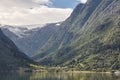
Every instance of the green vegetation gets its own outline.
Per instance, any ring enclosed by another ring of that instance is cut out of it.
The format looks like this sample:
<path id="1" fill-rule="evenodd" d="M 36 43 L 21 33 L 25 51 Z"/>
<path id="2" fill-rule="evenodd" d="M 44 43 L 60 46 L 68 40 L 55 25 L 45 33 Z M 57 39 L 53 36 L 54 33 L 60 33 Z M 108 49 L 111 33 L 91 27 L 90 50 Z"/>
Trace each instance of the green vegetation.
<path id="1" fill-rule="evenodd" d="M 119 70 L 120 68 L 120 24 L 119 26 L 120 20 L 120 15 L 119 11 L 120 7 L 120 1 L 116 0 L 99 0 L 101 1 L 95 0 L 91 1 L 90 0 L 88 4 L 83 5 L 79 4 L 76 9 L 75 9 L 71 15 L 66 21 L 62 23 L 60 30 L 50 38 L 48 42 L 47 41 L 43 48 L 43 49 L 38 50 L 37 55 L 33 58 L 37 61 L 41 63 L 39 64 L 50 66 L 58 66 L 56 65 L 63 66 L 67 66 L 71 68 L 77 68 L 80 70 L 93 70 L 100 71 L 115 70 Z M 45 56 L 40 56 L 43 55 Z"/>
<path id="2" fill-rule="evenodd" d="M 6 72 L 10 71 L 14 71 L 24 68 L 30 68 L 29 64 L 31 63 L 35 63 L 30 59 L 23 53 L 19 51 L 19 50 L 10 39 L 5 36 L 1 30 L 0 28 L 0 72 L 5 72 L 6 70 Z"/>
<path id="3" fill-rule="evenodd" d="M 43 34 L 38 38 L 35 37 L 36 40 L 40 40 L 36 41 L 32 40 L 32 42 L 38 42 L 35 46 L 39 46 L 40 49 L 37 49 L 37 50 L 34 56 L 33 54 L 33 59 L 37 61 L 41 66 L 32 64 L 30 60 L 28 57 L 19 51 L 14 44 L 10 41 L 5 42 L 4 40 L 9 40 L 7 39 L 2 38 L 3 36 L 4 35 L 0 35 L 0 65 L 0 69 L 19 69 L 17 68 L 21 67 L 25 68 L 28 67 L 32 68 L 29 70 L 43 71 L 47 71 L 45 70 L 52 71 L 60 71 L 64 70 L 67 71 L 72 70 L 72 71 L 76 70 L 80 70 L 80 71 L 84 70 L 95 71 L 103 71 L 120 70 L 120 4 L 119 6 L 120 2 L 119 0 L 89 0 L 87 4 L 79 4 L 75 9 L 69 18 L 62 23 L 59 27 L 54 30 L 54 28 L 52 29 L 49 28 L 48 32 L 46 31 L 48 28 L 45 29 L 43 28 L 42 34 L 44 30 L 45 38 Z M 39 44 L 38 45 L 39 41 L 42 42 Z M 43 66 L 48 66 L 46 67 L 41 67 Z M 33 48 L 33 50 L 36 50 L 36 49 Z M 44 39 L 42 38 L 40 37 L 44 37 Z M 55 26 L 55 24 L 52 25 Z M 31 39 L 34 37 L 30 38 Z"/>

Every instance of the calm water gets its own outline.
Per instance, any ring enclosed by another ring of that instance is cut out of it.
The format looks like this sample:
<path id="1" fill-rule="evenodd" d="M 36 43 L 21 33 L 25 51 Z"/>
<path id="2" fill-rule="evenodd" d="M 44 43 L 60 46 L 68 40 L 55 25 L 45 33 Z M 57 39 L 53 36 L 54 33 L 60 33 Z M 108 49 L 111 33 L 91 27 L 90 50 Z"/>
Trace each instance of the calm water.
<path id="1" fill-rule="evenodd" d="M 82 74 L 84 73 L 35 73 L 29 74 L 31 73 L 27 74 L 29 73 L 18 73 L 20 74 L 16 73 L 11 73 L 13 74 L 0 74 L 0 80 L 120 80 L 120 75 L 110 74 L 106 74 L 92 73 L 91 74 L 89 73 L 85 74 L 87 73 Z"/>

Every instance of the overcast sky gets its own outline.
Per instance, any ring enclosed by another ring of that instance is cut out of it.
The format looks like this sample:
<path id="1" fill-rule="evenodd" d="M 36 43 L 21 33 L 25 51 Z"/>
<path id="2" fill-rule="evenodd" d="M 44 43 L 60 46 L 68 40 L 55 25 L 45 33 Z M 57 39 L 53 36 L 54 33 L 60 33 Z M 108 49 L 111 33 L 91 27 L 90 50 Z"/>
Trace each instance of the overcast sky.
<path id="1" fill-rule="evenodd" d="M 82 1 L 78 0 L 0 0 L 0 24 L 15 25 L 22 25 L 39 24 L 52 23 L 57 22 L 64 21 L 71 13 L 76 5 L 80 3 L 80 2 L 84 3 L 87 1 L 85 0 L 80 0 Z"/>

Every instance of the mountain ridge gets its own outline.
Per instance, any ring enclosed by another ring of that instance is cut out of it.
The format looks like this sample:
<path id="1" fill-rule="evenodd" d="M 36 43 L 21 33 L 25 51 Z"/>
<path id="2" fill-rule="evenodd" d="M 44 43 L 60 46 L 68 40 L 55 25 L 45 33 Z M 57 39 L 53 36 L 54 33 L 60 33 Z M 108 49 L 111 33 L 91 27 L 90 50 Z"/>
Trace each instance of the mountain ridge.
<path id="1" fill-rule="evenodd" d="M 31 29 L 25 28 L 21 27 L 23 28 L 16 27 L 12 27 L 10 26 L 6 27 L 8 26 L 2 26 L 2 30 L 12 41 L 13 39 L 13 41 L 21 51 L 25 53 L 29 56 L 32 57 L 30 56 L 34 55 L 35 51 L 44 45 L 46 41 L 50 38 L 52 34 L 56 32 L 59 28 L 58 27 L 60 23 L 50 23 L 52 24 L 47 24 L 43 27 L 39 27 Z"/>
<path id="2" fill-rule="evenodd" d="M 51 27 L 44 27 L 42 28 L 43 30 L 37 33 L 36 33 L 35 37 L 36 37 L 41 34 L 43 34 L 43 36 L 39 36 L 39 38 L 35 38 L 39 43 L 43 43 L 42 45 L 37 43 L 36 45 L 39 46 L 32 54 L 35 54 L 31 57 L 36 61 L 40 63 L 41 65 L 54 66 L 67 66 L 71 68 L 76 68 L 82 70 L 99 70 L 97 71 L 112 70 L 112 69 L 116 70 L 120 69 L 120 36 L 120 4 L 120 0 L 87 0 L 89 1 L 85 4 L 81 4 L 81 2 L 74 10 L 70 17 L 68 18 L 58 26 L 56 26 L 56 24 L 51 25 Z M 33 42 L 31 40 L 30 43 L 31 43 L 35 42 L 33 39 Z M 48 36 L 50 37 L 44 38 L 44 36 Z M 54 26 L 55 30 L 53 28 Z"/>
<path id="3" fill-rule="evenodd" d="M 0 72 L 15 70 L 15 71 L 20 69 L 21 68 L 30 68 L 30 64 L 34 64 L 34 62 L 27 56 L 23 53 L 21 52 L 20 51 L 12 41 L 7 37 L 6 38 L 6 34 L 5 36 L 1 29 L 0 28 Z"/>
<path id="4" fill-rule="evenodd" d="M 81 8 L 76 7 L 76 9 L 73 11 L 73 13 L 66 21 L 61 24 L 61 27 L 58 32 L 54 35 L 53 40 L 57 39 L 55 40 L 57 41 L 53 41 L 53 43 L 46 45 L 50 47 L 44 47 L 45 50 L 44 51 L 40 51 L 40 54 L 37 55 L 33 58 L 36 59 L 40 64 L 47 65 L 67 65 L 71 67 L 71 66 L 78 67 L 82 69 L 90 70 L 91 69 L 100 69 L 104 68 L 111 69 L 119 69 L 120 67 L 119 53 L 120 53 L 119 33 L 119 29 L 118 26 L 120 19 L 119 20 L 120 14 L 120 7 L 119 5 L 120 1 L 118 0 L 100 0 L 102 1 L 94 0 L 89 0 L 86 4 L 82 5 L 83 10 L 81 11 Z M 73 14 L 77 13 L 78 12 L 79 14 L 78 15 L 75 19 L 71 19 L 75 17 L 74 16 Z M 47 55 L 41 57 L 42 54 L 44 54 L 47 53 Z M 79 13 L 79 10 L 76 10 L 77 9 L 80 9 L 81 13 Z M 53 45 L 52 47 L 48 45 Z M 77 5 L 79 6 L 80 5 L 81 7 L 81 4 Z M 113 55 L 112 57 L 109 55 Z M 80 65 L 84 65 L 84 67 L 82 66 Z M 49 50 L 54 49 L 51 51 Z M 104 55 L 102 54 L 103 52 L 104 54 Z M 57 38 L 55 37 L 58 36 Z M 71 40 L 70 38 L 71 36 Z M 55 46 L 55 50 L 54 48 Z"/>

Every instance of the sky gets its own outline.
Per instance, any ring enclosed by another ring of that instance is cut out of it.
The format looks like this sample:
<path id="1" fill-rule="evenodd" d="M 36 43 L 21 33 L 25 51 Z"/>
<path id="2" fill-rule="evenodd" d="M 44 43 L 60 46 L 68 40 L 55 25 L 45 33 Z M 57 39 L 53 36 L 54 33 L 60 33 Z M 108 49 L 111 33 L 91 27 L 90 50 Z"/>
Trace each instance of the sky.
<path id="1" fill-rule="evenodd" d="M 84 3 L 88 0 L 0 0 L 0 24 L 15 25 L 24 25 L 41 24 L 52 23 L 64 21 L 67 17 L 69 17 L 76 5 L 80 3 Z"/>

